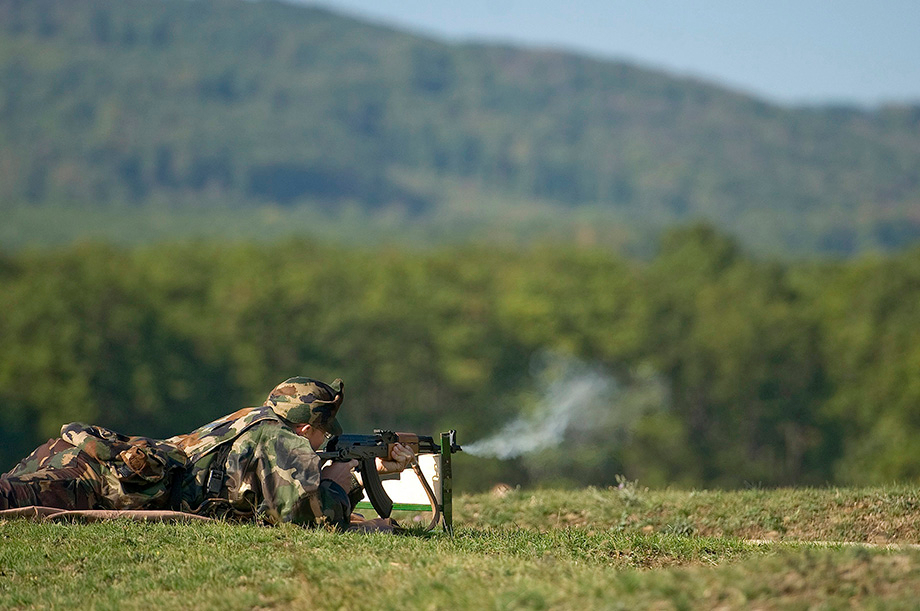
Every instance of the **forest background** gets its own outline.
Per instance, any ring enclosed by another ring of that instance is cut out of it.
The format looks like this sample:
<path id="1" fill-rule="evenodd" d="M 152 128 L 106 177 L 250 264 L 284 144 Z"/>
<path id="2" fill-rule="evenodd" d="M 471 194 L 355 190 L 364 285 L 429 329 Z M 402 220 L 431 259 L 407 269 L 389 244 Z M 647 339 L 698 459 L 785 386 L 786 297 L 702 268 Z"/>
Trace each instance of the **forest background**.
<path id="1" fill-rule="evenodd" d="M 618 475 L 650 485 L 726 487 L 917 481 L 920 471 L 920 351 L 920 107 L 785 108 L 693 80 L 564 53 L 482 45 L 449 45 L 312 9 L 277 3 L 0 0 L 0 371 L 0 469 L 5 469 L 70 420 L 92 421 L 131 434 L 167 437 L 264 398 L 271 386 L 292 374 L 345 379 L 348 399 L 341 418 L 351 431 L 388 427 L 432 433 L 454 427 L 480 456 L 460 455 L 457 476 L 462 489 L 475 490 L 500 482 L 533 486 L 614 485 Z"/>

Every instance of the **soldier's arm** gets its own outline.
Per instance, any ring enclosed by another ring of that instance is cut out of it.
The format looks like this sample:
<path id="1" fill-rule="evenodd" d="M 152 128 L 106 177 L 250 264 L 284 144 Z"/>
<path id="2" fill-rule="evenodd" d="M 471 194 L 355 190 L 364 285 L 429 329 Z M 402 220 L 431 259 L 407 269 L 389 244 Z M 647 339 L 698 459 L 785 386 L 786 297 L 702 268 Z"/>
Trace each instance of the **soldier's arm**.
<path id="1" fill-rule="evenodd" d="M 291 522 L 303 525 L 328 525 L 343 529 L 349 523 L 351 508 L 346 489 L 333 478 L 322 478 L 319 459 L 307 440 L 281 425 L 263 427 L 258 459 L 263 500 L 263 513 L 273 522 Z"/>

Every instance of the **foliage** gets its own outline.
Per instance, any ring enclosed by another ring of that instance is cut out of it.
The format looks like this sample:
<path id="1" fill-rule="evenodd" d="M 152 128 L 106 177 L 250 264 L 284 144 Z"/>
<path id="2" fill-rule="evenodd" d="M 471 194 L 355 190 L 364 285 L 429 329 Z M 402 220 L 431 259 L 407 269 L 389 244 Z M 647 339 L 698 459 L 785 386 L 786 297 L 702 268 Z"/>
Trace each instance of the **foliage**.
<path id="1" fill-rule="evenodd" d="M 298 220 L 282 232 L 315 230 L 307 217 L 321 215 L 368 232 L 399 239 L 404 226 L 420 227 L 429 241 L 476 226 L 499 235 L 514 217 L 519 231 L 641 246 L 648 232 L 680 220 L 706 218 L 765 252 L 853 254 L 871 248 L 896 249 L 920 238 L 920 143 L 917 108 L 783 108 L 713 86 L 616 62 L 605 62 L 556 51 L 535 51 L 476 44 L 445 44 L 307 7 L 284 3 L 219 0 L 0 0 L 0 208 L 18 222 L 2 234 L 4 246 L 52 242 L 61 234 L 68 240 L 101 230 L 90 216 L 108 212 L 144 229 L 108 237 L 137 240 L 161 233 L 164 221 L 196 235 L 208 234 L 233 209 L 261 222 L 235 225 L 233 230 L 257 236 L 271 215 Z M 55 229 L 23 233 L 28 220 Z"/>
<path id="2" fill-rule="evenodd" d="M 592 249 L 463 247 L 421 252 L 404 249 L 342 249 L 299 238 L 257 245 L 171 244 L 131 251 L 94 245 L 6 256 L 0 262 L 0 458 L 4 470 L 71 420 L 91 421 L 130 434 L 166 436 L 185 431 L 245 405 L 260 404 L 269 389 L 284 378 L 301 374 L 346 380 L 347 408 L 341 413 L 346 428 L 359 432 L 383 427 L 432 433 L 456 427 L 463 445 L 492 436 L 515 418 L 541 418 L 560 445 L 545 440 L 509 461 L 458 454 L 456 481 L 461 490 L 480 490 L 497 483 L 530 486 L 616 485 L 616 473 L 649 485 L 737 487 L 918 480 L 920 463 L 912 438 L 917 431 L 918 297 L 920 251 L 844 264 L 781 264 L 753 259 L 709 227 L 693 226 L 669 234 L 654 260 L 642 264 Z M 606 393 L 561 413 L 570 390 L 544 362 L 576 363 L 609 382 Z"/>

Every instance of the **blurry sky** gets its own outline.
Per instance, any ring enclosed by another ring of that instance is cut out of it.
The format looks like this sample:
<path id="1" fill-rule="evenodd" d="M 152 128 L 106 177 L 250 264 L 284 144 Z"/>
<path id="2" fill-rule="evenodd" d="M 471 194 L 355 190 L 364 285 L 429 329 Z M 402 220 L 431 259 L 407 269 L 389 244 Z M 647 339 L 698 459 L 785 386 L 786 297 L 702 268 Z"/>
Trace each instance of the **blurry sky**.
<path id="1" fill-rule="evenodd" d="M 478 40 L 511 42 L 531 46 L 552 46 L 587 52 L 595 56 L 628 60 L 680 74 L 694 75 L 780 103 L 840 103 L 870 106 L 885 102 L 920 102 L 920 0 L 775 0 L 754 2 L 749 0 L 632 0 L 461 0 L 453 3 L 434 0 L 298 0 L 449 40 Z"/>

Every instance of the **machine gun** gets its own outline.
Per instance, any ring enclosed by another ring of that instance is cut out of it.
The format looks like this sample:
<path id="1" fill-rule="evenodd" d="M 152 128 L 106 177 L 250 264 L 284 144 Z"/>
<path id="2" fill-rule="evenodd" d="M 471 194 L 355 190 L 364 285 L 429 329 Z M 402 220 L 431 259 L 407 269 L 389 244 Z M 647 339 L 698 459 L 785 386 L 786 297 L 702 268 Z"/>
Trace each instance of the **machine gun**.
<path id="1" fill-rule="evenodd" d="M 356 460 L 367 495 L 378 515 L 385 518 L 390 516 L 393 509 L 393 502 L 384 488 L 376 466 L 375 458 L 389 459 L 393 444 L 400 443 L 411 448 L 416 456 L 423 454 L 440 455 L 441 502 L 439 503 L 415 458 L 411 465 L 427 495 L 434 515 L 429 529 L 435 527 L 443 513 L 445 530 L 452 531 L 452 495 L 451 454 L 462 450 L 456 442 L 456 430 L 441 434 L 440 445 L 433 438 L 410 433 L 399 433 L 383 430 L 375 430 L 373 435 L 341 435 L 331 438 L 323 451 L 317 452 L 321 460 L 347 461 Z"/>

